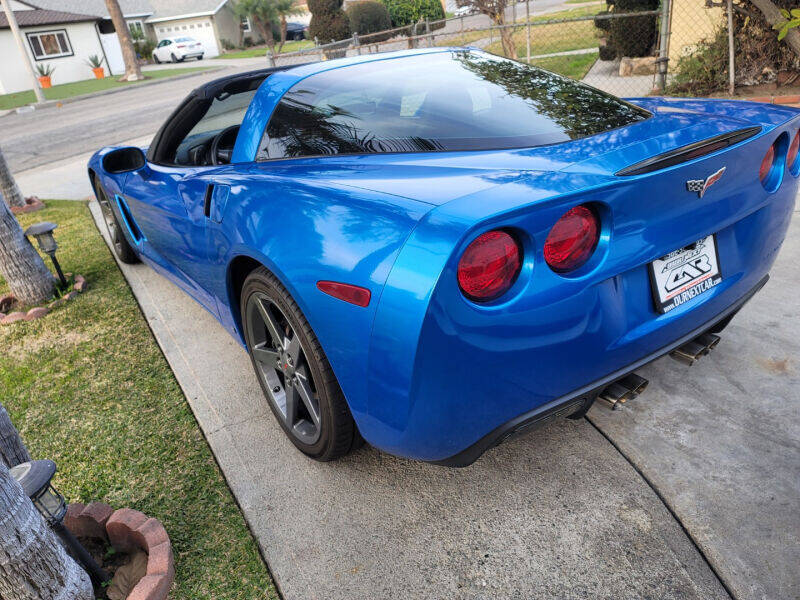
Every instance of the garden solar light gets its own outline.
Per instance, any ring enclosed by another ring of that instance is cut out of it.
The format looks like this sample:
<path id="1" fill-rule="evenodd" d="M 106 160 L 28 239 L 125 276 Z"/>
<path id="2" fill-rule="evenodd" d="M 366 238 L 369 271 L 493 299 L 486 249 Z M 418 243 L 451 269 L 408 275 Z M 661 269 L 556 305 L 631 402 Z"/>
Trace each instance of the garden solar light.
<path id="1" fill-rule="evenodd" d="M 62 287 L 66 288 L 67 282 L 59 263 L 55 255 L 58 248 L 58 245 L 54 237 L 53 232 L 58 225 L 50 222 L 41 222 L 30 226 L 24 232 L 25 236 L 33 236 L 36 240 L 40 250 L 44 253 L 50 256 L 60 280 Z"/>
<path id="2" fill-rule="evenodd" d="M 92 557 L 68 529 L 62 524 L 67 511 L 67 505 L 63 496 L 52 486 L 51 481 L 56 472 L 56 464 L 50 460 L 38 460 L 20 464 L 10 469 L 10 473 L 21 486 L 24 492 L 31 500 L 37 510 L 56 534 L 60 537 L 71 553 L 83 566 L 93 579 L 99 584 L 109 581 L 110 577 L 95 561 Z"/>

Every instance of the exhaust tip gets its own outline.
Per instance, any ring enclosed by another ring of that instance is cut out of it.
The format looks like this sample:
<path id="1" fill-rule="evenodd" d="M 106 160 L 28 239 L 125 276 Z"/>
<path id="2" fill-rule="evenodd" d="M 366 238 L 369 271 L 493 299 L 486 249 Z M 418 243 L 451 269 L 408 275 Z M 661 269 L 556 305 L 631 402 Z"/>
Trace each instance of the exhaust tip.
<path id="1" fill-rule="evenodd" d="M 669 353 L 670 357 L 688 366 L 692 365 L 703 356 L 707 355 L 713 349 L 719 344 L 721 338 L 719 336 L 709 333 L 701 335 Z"/>
<path id="2" fill-rule="evenodd" d="M 632 372 L 619 380 L 612 383 L 601 391 L 598 398 L 602 400 L 612 409 L 616 410 L 629 400 L 633 400 L 645 390 L 649 384 L 648 380 Z"/>

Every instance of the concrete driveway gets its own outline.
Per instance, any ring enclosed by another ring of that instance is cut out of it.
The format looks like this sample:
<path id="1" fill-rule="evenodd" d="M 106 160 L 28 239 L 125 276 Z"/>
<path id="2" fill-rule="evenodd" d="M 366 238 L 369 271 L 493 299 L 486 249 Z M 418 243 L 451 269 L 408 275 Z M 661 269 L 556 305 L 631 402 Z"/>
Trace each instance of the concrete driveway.
<path id="1" fill-rule="evenodd" d="M 595 406 L 586 420 L 561 422 L 492 450 L 470 468 L 453 470 L 391 457 L 368 447 L 338 462 L 321 465 L 305 458 L 288 442 L 266 406 L 246 355 L 210 315 L 171 284 L 145 266 L 121 266 L 241 506 L 285 598 L 696 598 L 787 599 L 800 597 L 800 418 L 797 401 L 800 328 L 794 291 L 800 276 L 800 225 L 794 223 L 769 285 L 738 315 L 717 350 L 691 369 L 663 358 L 641 372 L 652 381 L 647 393 L 618 412 Z M 99 208 L 93 202 L 92 211 L 100 223 Z"/>

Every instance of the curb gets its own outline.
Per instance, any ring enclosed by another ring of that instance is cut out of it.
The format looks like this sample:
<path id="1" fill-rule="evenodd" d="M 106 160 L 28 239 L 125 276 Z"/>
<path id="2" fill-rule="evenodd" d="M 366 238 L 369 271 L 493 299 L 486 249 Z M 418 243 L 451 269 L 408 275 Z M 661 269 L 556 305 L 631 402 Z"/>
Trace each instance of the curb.
<path id="1" fill-rule="evenodd" d="M 800 95 L 773 95 L 771 96 L 761 96 L 738 98 L 738 99 L 755 102 L 784 105 L 796 105 L 800 104 Z"/>
<path id="2" fill-rule="evenodd" d="M 92 503 L 88 505 L 78 503 L 69 505 L 63 523 L 75 536 L 98 538 L 108 540 L 115 549 L 126 551 L 139 549 L 147 553 L 148 557 L 146 573 L 133 588 L 128 596 L 128 600 L 166 600 L 175 577 L 174 558 L 170 540 L 166 531 L 159 520 L 151 518 L 136 510 L 125 508 L 114 511 L 109 505 L 101 503 Z"/>
<path id="3" fill-rule="evenodd" d="M 224 66 L 210 67 L 201 71 L 192 72 L 174 76 L 161 78 L 153 81 L 147 81 L 129 86 L 122 86 L 115 88 L 70 97 L 58 100 L 47 100 L 40 104 L 29 104 L 14 108 L 0 111 L 0 117 L 17 112 L 18 109 L 23 109 L 24 113 L 30 110 L 42 110 L 61 106 L 85 99 L 110 95 L 128 90 L 132 87 L 138 88 L 152 86 L 175 81 L 230 68 L 230 64 Z"/>
<path id="4" fill-rule="evenodd" d="M 23 321 L 30 322 L 41 318 L 47 315 L 53 309 L 66 303 L 85 291 L 87 283 L 83 275 L 75 275 L 73 290 L 58 299 L 51 302 L 45 306 L 40 306 L 32 308 L 26 312 L 17 311 L 6 314 L 0 310 L 0 326 L 4 325 L 8 325 Z M 5 310 L 5 306 L 13 305 L 15 300 L 14 295 L 10 293 L 0 297 L 0 309 Z M 66 276 L 71 277 L 71 272 Z"/>

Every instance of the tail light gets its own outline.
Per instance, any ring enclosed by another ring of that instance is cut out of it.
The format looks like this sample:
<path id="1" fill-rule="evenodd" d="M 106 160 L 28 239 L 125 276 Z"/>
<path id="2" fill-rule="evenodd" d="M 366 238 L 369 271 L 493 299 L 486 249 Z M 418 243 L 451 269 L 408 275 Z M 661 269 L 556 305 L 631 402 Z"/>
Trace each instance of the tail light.
<path id="1" fill-rule="evenodd" d="M 794 169 L 796 165 L 798 154 L 799 149 L 800 151 L 800 130 L 795 135 L 789 147 L 787 155 L 787 159 L 786 163 L 788 169 Z"/>
<path id="2" fill-rule="evenodd" d="M 184 48 L 186 47 L 185 44 L 180 44 L 176 46 L 179 48 Z"/>
<path id="3" fill-rule="evenodd" d="M 554 271 L 562 273 L 574 270 L 586 263 L 592 255 L 598 243 L 600 232 L 600 226 L 599 219 L 594 211 L 586 205 L 581 205 L 571 209 L 562 216 L 551 229 L 544 244 L 544 256 L 547 263 Z"/>
<path id="4" fill-rule="evenodd" d="M 482 234 L 470 243 L 459 260 L 457 271 L 458 284 L 464 295 L 474 301 L 483 302 L 495 299 L 504 294 L 514 283 L 520 271 L 522 259 L 520 246 L 516 239 L 506 231 L 494 230 Z"/>
<path id="5" fill-rule="evenodd" d="M 759 171 L 759 178 L 764 185 L 766 186 L 774 165 L 776 156 L 776 151 L 775 144 L 771 145 L 763 159 Z"/>

